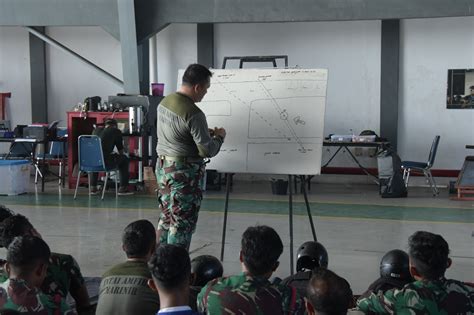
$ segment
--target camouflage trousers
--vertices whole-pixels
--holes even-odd
[[[201,181],[203,177],[205,169],[204,164],[198,163],[190,163],[177,161],[159,160],[157,165],[156,174],[158,186],[158,194],[159,208],[161,211],[158,225],[158,229],[161,233],[160,240],[160,244],[176,244],[188,249],[191,241],[192,235],[195,230],[202,198]]]

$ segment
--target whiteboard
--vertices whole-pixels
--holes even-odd
[[[204,98],[198,105],[206,115],[209,128],[224,127],[227,133],[224,143],[218,155],[212,158],[207,167],[225,173],[254,173],[308,175],[320,174],[328,73],[326,69],[223,69],[221,70],[212,70],[211,86]],[[181,79],[183,71],[179,71]]]

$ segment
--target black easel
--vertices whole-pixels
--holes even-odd
[[[289,199],[289,221],[290,243],[290,272],[292,276],[294,273],[293,238],[293,187],[292,183],[293,179],[293,175],[288,175]],[[229,197],[230,193],[231,179],[232,174],[226,172],[226,195],[224,213],[224,217],[222,237],[221,246],[221,253],[220,260],[223,261],[224,255],[227,223],[228,211]],[[317,241],[316,233],[308,199],[305,185],[306,181],[306,177],[304,175],[300,175],[301,183],[301,189],[303,193],[308,216],[311,228],[314,241]]]

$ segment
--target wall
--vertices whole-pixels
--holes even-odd
[[[380,21],[357,21],[355,22],[337,22],[250,24],[221,24],[216,26],[215,33],[215,65],[220,67],[224,56],[267,55],[288,55],[290,67],[298,66],[302,68],[325,68],[329,69],[325,127],[324,134],[350,134],[352,129],[356,134],[365,129],[379,131],[380,75]]]
[[[66,125],[66,112],[71,110],[78,102],[82,102],[88,96],[99,96],[106,101],[108,96],[123,92],[123,88],[88,66],[84,64],[74,57],[59,50],[47,44],[46,48],[48,108],[48,117],[50,121],[60,119],[62,127]],[[120,79],[122,79],[121,45],[118,41],[99,27],[48,27],[47,34],[51,37]]]
[[[197,29],[196,24],[172,24],[157,34],[157,41],[158,77],[158,81],[166,84],[165,85],[164,95],[166,95],[175,91],[176,91],[178,79],[177,76],[179,69],[185,69],[189,64],[197,62]]]
[[[215,36],[215,65],[220,68],[223,56],[236,55],[289,54],[290,66],[298,65],[303,68],[320,67],[329,69],[329,77],[325,133],[349,133],[352,128],[356,134],[364,129],[372,129],[378,132],[380,93],[380,21],[358,21],[354,22],[332,22],[272,24],[226,24],[216,25]],[[401,22],[401,49],[399,133],[399,153],[402,159],[426,160],[432,139],[437,132],[442,136],[435,168],[448,169],[460,169],[465,155],[473,154],[464,148],[465,144],[474,143],[474,110],[446,110],[446,82],[448,69],[474,68],[474,50],[473,17],[406,20]],[[50,120],[66,118],[65,112],[69,110],[86,96],[98,95],[103,97],[121,92],[121,88],[73,58],[47,45],[47,75],[49,112]],[[21,27],[0,27],[0,91],[12,91],[12,97],[9,101],[9,114],[13,124],[31,122],[31,96],[29,84],[29,66],[28,33]],[[98,27],[56,27],[47,29],[48,34],[88,58],[118,77],[122,78],[120,43]],[[175,91],[178,70],[196,61],[196,24],[176,24],[168,27],[158,34],[158,77],[160,82],[165,82],[165,94]],[[354,165],[344,155],[335,165]]]
[[[474,109],[446,109],[446,99],[447,73],[448,69],[463,69],[474,68],[474,32],[474,16],[463,18],[449,18],[406,20],[401,22],[401,44],[400,97],[399,120],[399,153],[402,158],[417,161],[426,161],[433,138],[437,133],[441,136],[439,148],[434,168],[439,169],[460,169],[466,155],[473,155],[472,150],[465,150],[465,144],[474,144]]]
[[[31,97],[30,74],[29,41],[29,34],[27,30],[21,27],[0,27],[0,92],[12,92],[11,98],[7,99],[6,118],[10,121],[12,126],[19,124],[27,124],[31,123]]]

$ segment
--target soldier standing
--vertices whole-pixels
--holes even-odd
[[[178,92],[169,95],[163,99],[158,107],[157,118],[157,135],[158,139],[157,150],[159,158],[156,171],[159,193],[159,207],[161,211],[157,231],[157,239],[160,244],[175,244],[189,249],[192,235],[195,230],[202,197],[200,183],[205,171],[205,159],[217,155],[223,143],[226,133],[225,128],[208,129],[206,118],[203,112],[194,104],[201,101],[207,92],[212,74],[206,67],[198,64],[192,64],[185,70],[182,80],[182,84]]]

